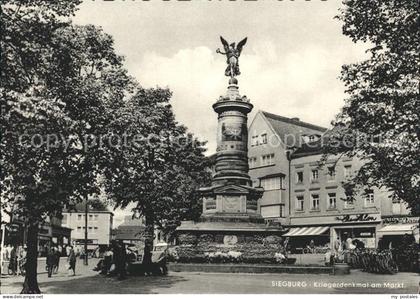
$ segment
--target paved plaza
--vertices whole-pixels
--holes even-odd
[[[419,273],[400,273],[393,275],[386,275],[370,274],[355,270],[349,275],[341,276],[334,276],[326,274],[242,274],[220,273],[179,273],[173,272],[164,277],[129,277],[125,280],[120,281],[112,277],[104,277],[91,270],[98,260],[91,260],[89,266],[84,266],[82,261],[78,259],[76,276],[69,276],[63,268],[51,278],[47,278],[47,273],[41,271],[38,276],[40,288],[43,293],[69,294],[74,293],[132,293],[155,294],[180,293],[291,293],[299,294],[308,293],[336,293],[340,294],[351,293],[418,293],[418,287],[420,279]],[[22,287],[23,277],[2,276],[1,283],[1,293],[19,293]]]

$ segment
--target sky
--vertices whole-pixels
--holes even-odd
[[[103,27],[104,31],[113,36],[117,53],[125,57],[125,64],[130,74],[138,79],[142,87],[169,87],[173,93],[172,104],[178,121],[187,126],[200,140],[207,140],[208,154],[215,153],[216,141],[217,115],[211,107],[218,97],[226,93],[228,78],[223,74],[226,67],[225,56],[216,53],[216,48],[222,48],[219,37],[223,36],[228,42],[240,42],[244,37],[249,37],[239,60],[241,74],[238,78],[240,95],[246,95],[255,107],[249,117],[249,124],[258,109],[288,117],[298,117],[303,121],[327,127],[343,105],[345,97],[344,86],[338,79],[342,65],[357,62],[366,58],[367,45],[354,43],[342,33],[340,20],[334,19],[341,5],[341,0],[315,1],[298,0],[218,1],[192,0],[187,2],[154,0],[148,1],[100,1],[86,0],[80,6],[73,19],[76,24],[92,24]],[[116,213],[116,222],[121,221],[121,215]]]

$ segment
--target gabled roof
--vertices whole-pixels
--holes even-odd
[[[305,122],[299,120],[294,118],[289,118],[274,114],[263,111],[260,111],[276,133],[286,146],[291,147],[300,147],[303,141],[301,136],[308,135],[315,135],[313,134],[321,135],[328,130],[326,128]]]
[[[334,144],[338,145],[334,148],[338,152],[342,152],[347,150],[351,150],[352,146],[350,145],[346,146],[342,139],[340,142],[340,127],[335,127],[323,133],[323,135],[317,140],[311,142],[303,143],[301,145],[297,150],[292,153],[292,159],[307,156],[315,155],[319,154],[324,153],[324,147],[328,147],[329,145],[333,146]]]

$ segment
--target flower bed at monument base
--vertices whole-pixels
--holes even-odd
[[[235,264],[294,264],[296,260],[295,258],[288,258],[279,252],[279,247],[274,245],[248,244],[246,245],[224,246],[208,244],[204,246],[194,245],[183,245],[177,246],[171,249],[168,259],[170,262],[179,263],[199,263],[222,264],[230,263]]]

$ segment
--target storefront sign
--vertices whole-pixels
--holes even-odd
[[[383,219],[383,223],[386,224],[418,224],[419,222],[419,217],[384,217]]]
[[[358,214],[354,215],[348,215],[338,216],[337,215],[336,220],[346,223],[347,222],[359,222],[376,221],[377,219],[377,218],[368,214]]]
[[[291,217],[291,225],[297,225],[301,226],[306,225],[341,225],[358,224],[380,222],[381,220],[381,215],[378,213],[361,213],[359,214],[349,214],[333,216],[332,215],[324,216],[299,216]]]

